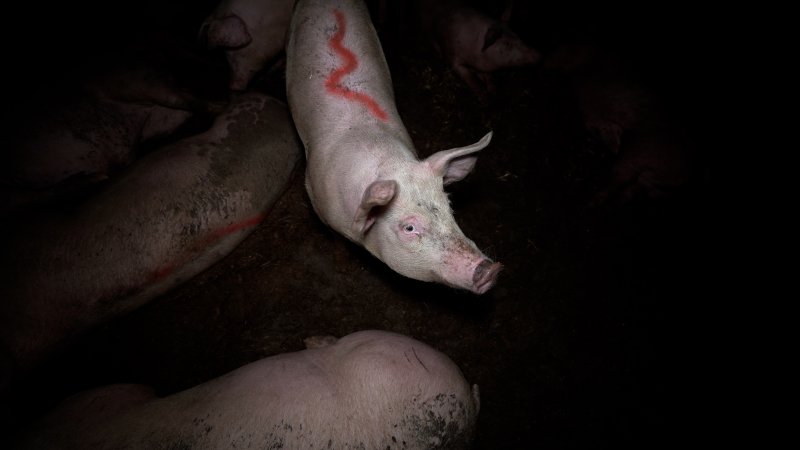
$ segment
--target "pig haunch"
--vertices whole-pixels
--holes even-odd
[[[470,387],[457,365],[446,355],[414,339],[390,332],[370,330],[353,333],[342,338],[316,337],[307,339],[308,350],[282,354],[257,361],[206,383],[163,398],[157,398],[149,388],[136,385],[114,385],[85,392],[68,399],[20,438],[20,448],[99,449],[134,448],[353,448],[458,449],[469,448],[480,407],[478,385]]]
[[[307,160],[306,187],[315,211],[324,222],[352,241],[364,247],[398,273],[421,281],[435,281],[481,294],[492,288],[502,266],[486,257],[463,233],[455,222],[443,187],[466,177],[476,164],[476,152],[489,145],[492,134],[488,133],[477,143],[436,153],[422,161],[418,159],[412,142],[396,109],[390,75],[382,49],[365,4],[358,0],[300,0],[294,10],[287,43],[287,96],[296,127],[305,147]],[[383,114],[375,111],[378,104]]]

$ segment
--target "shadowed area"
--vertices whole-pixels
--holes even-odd
[[[315,216],[303,186],[302,163],[288,190],[250,236],[229,255],[198,276],[138,310],[90,331],[33,373],[1,401],[0,420],[8,437],[73,392],[106,384],[131,383],[150,385],[160,397],[193,386],[263,357],[303,349],[303,339],[317,335],[342,336],[363,329],[381,329],[408,335],[448,355],[462,370],[467,381],[480,385],[481,404],[474,444],[475,449],[638,448],[673,448],[699,427],[699,418],[709,410],[705,320],[714,298],[707,287],[713,266],[713,166],[718,89],[711,81],[720,71],[703,32],[708,18],[688,15],[676,4],[656,25],[642,9],[627,10],[613,5],[606,10],[516,2],[510,24],[520,37],[543,54],[540,64],[495,73],[496,94],[482,102],[416,32],[403,8],[390,0],[386,22],[377,26],[391,71],[398,109],[422,159],[437,151],[477,140],[487,130],[493,130],[492,143],[481,153],[471,176],[447,189],[459,226],[491,259],[502,262],[504,268],[481,264],[473,276],[498,281],[484,296],[406,279],[326,226]],[[217,5],[212,1],[128,2],[120,3],[84,2],[72,9],[57,1],[37,32],[51,49],[27,41],[3,55],[10,98],[2,107],[4,128],[19,125],[18,108],[30,108],[29,99],[70,84],[58,75],[69,68],[100,67],[117,43],[135,42],[140,31],[164,30],[208,68],[200,90],[219,101],[218,86],[227,87],[227,69],[223,54],[203,51],[195,39],[204,17]],[[643,89],[657,101],[661,126],[626,130],[596,128],[587,118],[586,88],[601,99],[609,76],[617,84]],[[669,165],[669,185],[631,190],[626,183],[641,183],[637,177],[617,181],[615,163],[622,160],[627,144],[663,142],[656,132],[679,129],[691,144],[690,158]],[[589,42],[627,63],[596,79],[548,63],[548,58],[569,46]],[[279,70],[258,74],[253,88],[285,100],[283,73]],[[625,195],[596,202],[614,183],[623,183]],[[20,42],[25,30],[4,29],[4,42]],[[16,6],[12,17],[29,17],[31,7]],[[104,21],[92,20],[82,13],[96,7]],[[180,73],[184,83],[196,83],[192,73]],[[607,143],[620,137],[618,154]],[[493,7],[474,2],[490,15]],[[621,9],[634,19],[621,19]]]

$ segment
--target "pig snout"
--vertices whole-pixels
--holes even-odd
[[[473,284],[472,291],[478,294],[482,294],[486,292],[494,286],[496,282],[498,274],[503,268],[502,264],[487,259],[483,259],[476,267],[474,271],[472,280]]]

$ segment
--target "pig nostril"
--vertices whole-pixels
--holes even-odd
[[[473,276],[473,284],[472,291],[478,294],[483,294],[493,287],[496,281],[498,273],[502,270],[503,266],[501,264],[487,259],[481,262],[475,269]]]
[[[492,265],[492,261],[488,260],[489,259],[484,259],[475,269],[473,276],[473,283],[476,284],[480,283],[489,270]]]

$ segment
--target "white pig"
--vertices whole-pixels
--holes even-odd
[[[477,160],[473,154],[490,144],[491,132],[474,145],[437,152],[421,162],[417,157],[411,140],[396,110],[390,75],[381,47],[364,2],[355,0],[300,0],[296,6],[287,43],[287,93],[291,112],[306,152],[307,162],[306,183],[308,194],[317,213],[324,222],[354,242],[360,244],[398,273],[421,281],[436,281],[482,294],[494,286],[501,264],[490,261],[461,231],[453,218],[443,186],[465,178]]]
[[[283,51],[285,42],[285,37],[291,15],[294,0],[223,0],[204,22],[200,31],[201,37],[205,38],[209,49],[224,49],[230,68],[230,89],[235,90],[245,90],[256,73]]]
[[[510,20],[512,3],[508,2],[499,20],[491,18],[474,9],[455,0],[426,1],[419,0],[415,1],[415,16],[423,32],[436,50],[455,71],[458,75],[479,97],[484,98],[495,90],[491,73],[497,70],[522,66],[536,63],[540,58],[539,52],[527,46],[508,26]]]
[[[286,187],[294,167],[302,156],[285,103],[252,92],[238,97],[207,132],[184,139],[147,155],[99,193],[67,212],[45,211],[41,217],[3,222],[3,251],[0,255],[0,341],[0,377],[10,378],[31,368],[59,344],[89,327],[138,307],[207,268],[233,250],[255,227]]]
[[[447,356],[420,342],[402,335],[375,330],[352,333],[338,340],[323,340],[321,346],[262,359],[208,382],[164,398],[156,398],[148,388],[138,385],[115,385],[84,392],[67,400],[29,432],[20,444],[20,448],[51,449],[189,448],[196,449],[255,448],[409,449],[468,448],[479,409],[478,385],[470,388],[456,364]]]

